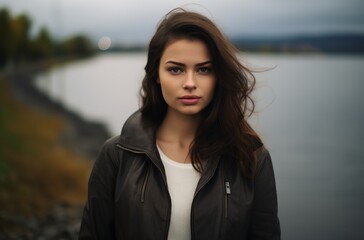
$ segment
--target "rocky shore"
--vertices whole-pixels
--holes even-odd
[[[52,208],[45,218],[17,216],[11,216],[3,214],[0,214],[2,221],[6,222],[6,226],[1,226],[0,231],[0,240],[72,240],[77,239],[80,226],[80,220],[82,216],[83,206],[73,206],[66,204],[59,204]]]
[[[52,113],[58,116],[66,121],[65,128],[59,138],[59,144],[71,150],[76,153],[84,156],[92,161],[96,157],[101,145],[110,135],[102,124],[88,121],[82,118],[75,113],[68,110],[58,103],[53,101],[37,89],[33,84],[34,76],[45,68],[43,66],[31,67],[24,67],[15,71],[7,72],[5,75],[11,87],[12,94],[17,99],[34,109]],[[49,212],[41,217],[12,216],[0,211],[0,240],[10,239],[22,239],[51,240],[55,239],[60,240],[77,239],[83,209],[83,205],[73,205],[65,203],[57,203],[51,208]]]

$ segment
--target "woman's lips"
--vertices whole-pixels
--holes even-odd
[[[183,96],[178,99],[180,100],[182,104],[189,105],[193,105],[198,103],[198,102],[201,98],[202,97],[191,95],[191,96],[189,95],[185,95],[187,96]]]

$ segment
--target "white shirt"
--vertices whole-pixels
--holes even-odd
[[[157,146],[161,159],[164,165],[165,170],[167,179],[168,188],[170,195],[172,204],[170,224],[168,236],[169,240],[191,240],[191,227],[190,220],[191,206],[193,198],[196,188],[198,182],[200,178],[200,173],[196,171],[193,167],[191,163],[187,164],[180,163],[172,160],[166,156],[158,146]]]

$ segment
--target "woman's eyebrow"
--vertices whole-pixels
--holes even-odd
[[[209,64],[212,64],[212,61],[211,60],[207,60],[207,61],[200,63],[196,64],[196,66],[201,66]]]
[[[180,66],[185,66],[185,64],[179,62],[173,61],[168,61],[164,64],[172,64]]]
[[[183,63],[182,63],[170,60],[171,61],[168,61],[164,64],[172,64],[180,66],[187,66]],[[209,60],[196,64],[196,66],[202,66],[207,64],[211,64],[213,62],[210,60]]]

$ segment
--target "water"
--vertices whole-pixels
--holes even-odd
[[[59,101],[68,108],[77,112],[85,118],[105,123],[111,134],[115,135],[120,133],[122,125],[126,118],[138,108],[139,104],[138,96],[146,60],[145,54],[130,54],[126,55],[112,54],[107,55],[103,55],[90,59],[62,66],[40,75],[36,78],[36,83],[38,87],[46,92],[54,99]]]
[[[275,170],[279,202],[279,213],[282,229],[282,239],[308,240],[306,239],[364,239],[364,231],[362,227],[364,220],[364,126],[364,94],[364,57],[308,55],[243,55],[243,60],[258,70],[271,68],[271,70],[257,73],[257,89],[255,96],[257,103],[257,113],[251,118],[251,123],[260,134],[272,156]],[[64,105],[89,119],[102,121],[114,135],[119,133],[123,122],[138,106],[138,92],[146,59],[146,54],[114,54],[97,56],[91,59],[57,68],[38,76],[37,85],[55,99],[61,101]]]

